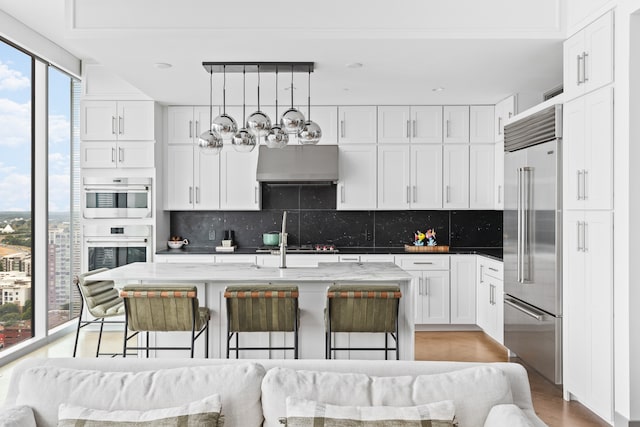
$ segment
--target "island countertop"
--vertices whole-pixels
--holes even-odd
[[[97,280],[113,280],[118,283],[130,281],[177,282],[323,282],[379,282],[410,281],[413,276],[391,262],[370,263],[341,263],[337,262],[319,263],[317,267],[290,267],[282,269],[275,267],[270,267],[233,263],[145,263],[137,262],[96,274],[91,277]]]

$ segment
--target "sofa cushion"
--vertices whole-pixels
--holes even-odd
[[[0,409],[1,416],[0,417],[0,427],[37,427],[32,409],[28,406],[24,405],[17,406],[5,407]]]
[[[429,425],[433,427],[454,427],[453,421],[455,416],[455,408],[452,400],[407,407],[375,406],[339,406],[308,400],[288,397],[286,401],[286,427],[348,426],[359,425],[375,426],[416,427],[425,425],[425,421],[430,421]]]
[[[266,374],[262,384],[262,402],[265,421],[264,427],[278,427],[278,418],[284,416],[286,409],[285,403],[288,396],[295,396],[299,398],[324,402],[328,404],[350,406],[410,406],[446,400],[453,400],[456,408],[456,418],[462,427],[482,427],[492,405],[513,402],[509,381],[500,369],[487,366],[478,366],[451,372],[429,375],[382,377],[369,376],[365,374],[353,374],[272,368]]]
[[[51,367],[36,367],[27,369],[21,375],[15,404],[29,405],[34,411],[36,421],[39,427],[52,427],[56,425],[58,408],[61,403],[106,410],[143,410],[167,408],[186,404],[203,398],[212,394],[220,394],[227,427],[251,425],[259,425],[262,421],[262,409],[260,403],[260,385],[265,372],[263,366],[253,363],[243,363],[231,365],[198,366],[135,372],[109,372]]]
[[[171,426],[201,426],[222,427],[222,422],[219,422],[221,406],[220,396],[216,394],[185,405],[162,409],[156,409],[145,411],[119,410],[110,411],[100,410],[65,404],[60,405],[58,415],[58,427],[75,427],[80,426],[87,427],[134,426],[138,427]]]
[[[500,404],[502,405],[497,405],[492,408],[488,415],[484,425],[486,427],[533,427],[533,426],[523,411],[517,406],[513,404]]]

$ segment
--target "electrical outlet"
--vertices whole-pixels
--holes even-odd
[[[365,240],[367,241],[371,241],[372,239],[372,232],[368,229],[366,229],[364,235],[365,233]]]
[[[208,239],[212,241],[216,239],[216,235],[215,230],[210,230],[208,234]]]

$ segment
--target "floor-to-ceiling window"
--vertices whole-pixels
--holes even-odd
[[[32,147],[32,100],[33,86],[32,81],[33,57],[0,40],[0,348],[5,349],[32,337],[32,265],[31,260],[33,236],[32,211],[33,154]]]
[[[47,279],[48,315],[48,328],[54,328],[77,316],[79,311],[79,297],[73,281],[73,276],[79,274],[80,245],[79,236],[79,174],[78,153],[79,131],[79,103],[80,83],[62,71],[50,66],[48,70],[48,225]]]

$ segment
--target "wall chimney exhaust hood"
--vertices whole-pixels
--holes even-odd
[[[338,145],[310,145],[288,146],[276,149],[260,145],[257,169],[257,180],[261,182],[274,183],[335,183],[338,179]]]

